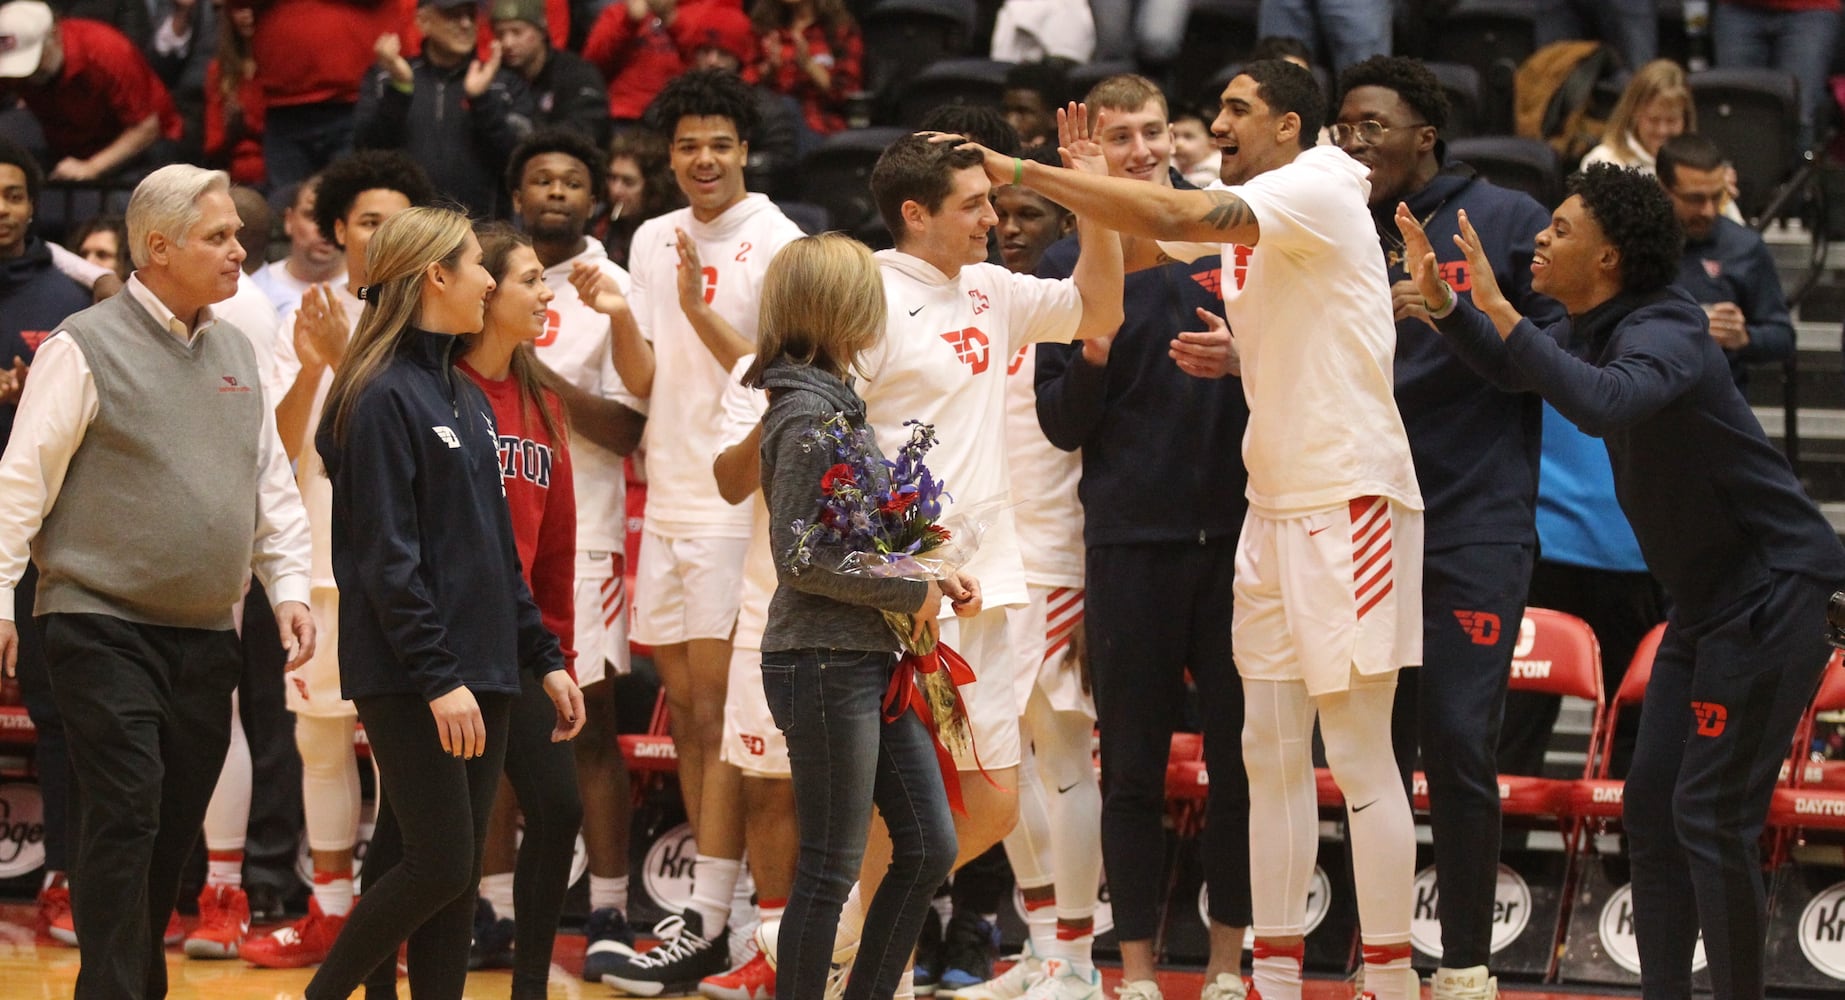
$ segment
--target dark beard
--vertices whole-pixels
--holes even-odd
[[[532,224],[528,233],[534,241],[550,243],[554,242],[563,243],[583,236],[584,226],[580,223],[575,225],[537,221]]]

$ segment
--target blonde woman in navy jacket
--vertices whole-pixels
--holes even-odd
[[[539,676],[559,715],[553,739],[572,738],[584,718],[581,697],[521,575],[500,473],[492,411],[480,389],[453,367],[463,334],[481,330],[486,299],[496,288],[467,218],[445,209],[404,210],[379,229],[369,247],[366,307],[329,397],[315,443],[333,484],[333,565],[342,596],[340,659],[342,694],[355,702],[382,777],[384,803],[373,846],[401,841],[401,861],[373,879],[305,993],[309,998],[345,998],[407,938],[409,974],[415,996],[458,1000],[462,995],[486,822],[503,764],[511,704],[519,692],[521,669]]]

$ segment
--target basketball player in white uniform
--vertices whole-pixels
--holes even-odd
[[[1408,944],[1415,840],[1408,800],[1387,748],[1397,669],[1421,662],[1421,500],[1390,380],[1395,340],[1389,285],[1371,244],[1367,169],[1337,150],[1313,145],[1326,104],[1310,72],[1278,60],[1251,63],[1225,88],[1213,130],[1223,154],[1227,190],[1182,191],[1030,164],[1019,165],[1022,182],[1080,213],[1131,235],[1192,243],[1167,247],[1174,256],[1222,250],[1226,315],[1238,349],[1251,414],[1244,442],[1250,509],[1238,549],[1233,632],[1246,697],[1245,758],[1250,782],[1252,895],[1256,945],[1252,997],[1299,1000],[1306,897],[1316,854],[1317,816],[1311,757],[1312,722],[1319,717],[1329,764],[1347,802],[1368,990],[1378,1000],[1414,1000],[1419,991]],[[985,151],[985,170],[996,181],[1015,173],[1014,160]]]

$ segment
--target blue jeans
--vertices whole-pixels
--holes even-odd
[[[1545,0],[1538,17],[1536,44],[1541,47],[1559,41],[1586,38],[1598,38],[1619,52],[1627,72],[1631,73],[1657,57],[1658,45],[1658,23],[1654,0]]]
[[[1803,149],[1813,141],[1816,113],[1832,99],[1827,85],[1839,16],[1838,10],[1774,11],[1757,9],[1719,2],[1712,12],[1712,33],[1716,65],[1723,67],[1755,67],[1779,69],[1792,73],[1798,81],[1801,123],[1798,140]]]
[[[1330,56],[1335,74],[1374,55],[1388,55],[1392,52],[1393,4],[1376,0],[1261,0],[1258,13],[1258,33],[1259,37],[1288,36],[1298,38],[1323,56]]]
[[[276,190],[304,181],[352,148],[352,120],[354,105],[335,102],[271,108],[266,113],[263,142],[266,172],[271,189]]]
[[[929,731],[913,711],[890,723],[883,722],[881,704],[895,661],[891,653],[817,649],[763,653],[762,676],[768,707],[787,741],[799,833],[798,865],[778,942],[777,998],[809,1000],[823,995],[840,911],[862,861],[874,801],[888,826],[893,844],[893,862],[867,908],[861,946],[844,995],[849,1000],[891,996],[917,939],[933,893],[952,869],[957,840]]]

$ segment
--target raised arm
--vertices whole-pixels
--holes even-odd
[[[1232,191],[1179,190],[1123,178],[1099,176],[1005,156],[975,144],[968,144],[981,151],[989,180],[995,184],[1023,183],[1072,211],[1079,218],[1125,234],[1166,241],[1229,244],[1256,246],[1260,228],[1252,210]]]
[[[644,399],[651,395],[655,366],[654,350],[642,335],[628,299],[622,295],[614,280],[589,263],[579,263],[573,267],[570,280],[584,302],[610,318],[612,361],[623,383],[636,396]]]

